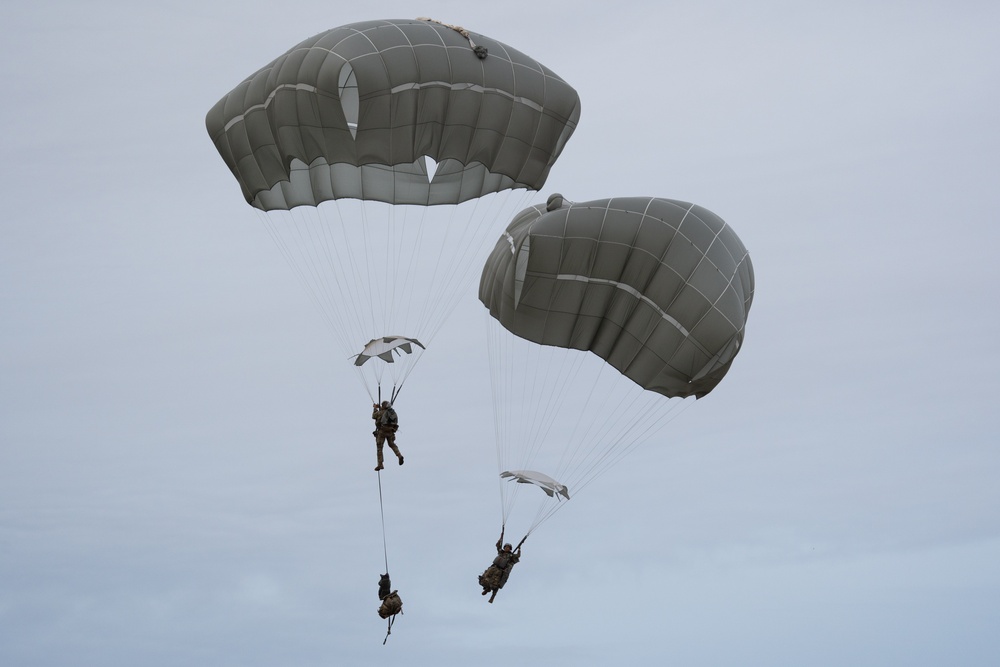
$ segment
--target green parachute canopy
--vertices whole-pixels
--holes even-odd
[[[482,274],[479,297],[494,319],[514,335],[539,344],[593,352],[640,386],[668,397],[705,396],[724,378],[740,348],[754,291],[753,270],[746,248],[730,226],[709,210],[686,202],[650,197],[625,197],[571,204],[555,194],[547,204],[528,208],[515,217],[489,257]]]
[[[206,116],[207,130],[250,204],[263,210],[286,209],[344,197],[398,204],[455,204],[505,189],[539,189],[579,120],[580,102],[576,91],[548,68],[515,49],[487,37],[426,19],[369,21],[338,27],[307,39],[247,78],[217,103]]]

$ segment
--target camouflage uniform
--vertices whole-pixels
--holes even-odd
[[[375,430],[373,434],[376,440],[377,456],[377,466],[374,470],[381,470],[383,467],[383,444],[387,442],[392,451],[397,455],[400,466],[404,463],[404,458],[395,443],[395,433],[398,428],[398,424],[392,424],[388,423],[388,412],[392,407],[388,405],[382,407],[375,405],[373,411],[372,418],[375,422]]]
[[[380,575],[378,597],[380,600],[384,600],[389,594],[391,590],[391,580],[387,572],[386,574]]]
[[[493,592],[488,602],[492,602],[496,594],[507,582],[511,569],[520,560],[520,551],[510,551],[502,549],[502,536],[496,545],[498,555],[484,573],[479,576],[479,583],[483,588],[482,595]]]
[[[384,619],[402,612],[402,603],[397,591],[394,590],[384,598],[381,605],[378,609],[379,616]]]

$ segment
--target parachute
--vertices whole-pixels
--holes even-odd
[[[538,487],[551,498],[560,496],[568,500],[569,496],[568,488],[550,477],[539,472],[526,470],[517,470],[513,471],[505,471],[500,473],[500,477],[510,479],[519,483],[532,484]]]
[[[357,356],[355,365],[359,367],[374,356],[388,363],[395,363],[394,355],[413,354],[413,344],[421,349],[425,348],[418,340],[401,336],[388,336],[371,340]]]
[[[529,533],[564,504],[549,500],[559,488],[575,494],[661,428],[689,398],[703,398],[721,382],[741,348],[754,291],[753,267],[744,245],[729,225],[707,209],[682,201],[650,197],[623,197],[573,204],[554,194],[546,204],[529,207],[516,216],[497,242],[482,271],[479,297],[486,309],[499,471],[503,477],[538,486],[545,492]],[[505,525],[518,491],[500,483]]]
[[[579,120],[580,104],[576,91],[549,69],[519,51],[482,35],[426,19],[368,21],[335,28],[307,39],[245,79],[213,107],[206,116],[207,131],[238,184],[246,201],[260,213],[261,220],[337,339],[344,359],[352,359],[371,398],[381,393],[385,372],[391,377],[394,395],[451,311],[484,254],[488,236],[522,205],[526,193],[540,189]],[[416,344],[369,354],[368,346],[391,338]]]

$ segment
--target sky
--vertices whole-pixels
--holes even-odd
[[[996,297],[1000,161],[1000,64],[995,43],[1000,7],[993,2],[647,2],[361,3],[232,1],[135,3],[41,1],[0,7],[1,191],[6,205],[0,219],[0,665],[37,666],[499,665],[516,662],[576,665],[632,664],[644,660],[683,666],[994,665],[1000,663],[1000,429],[993,400],[1000,394]],[[743,349],[723,383],[577,496],[525,544],[523,558],[493,605],[486,604],[474,579],[492,559],[500,515],[485,331],[474,282],[435,341],[399,407],[405,465],[374,475],[367,394],[331,347],[328,331],[240,193],[204,129],[206,111],[241,80],[311,34],[356,21],[422,16],[462,25],[532,55],[577,88],[582,119],[536,201],[556,191],[575,201],[629,195],[673,198],[705,206],[734,226],[753,258],[757,286]],[[387,642],[375,591],[387,563],[405,606]]]

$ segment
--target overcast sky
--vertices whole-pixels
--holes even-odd
[[[159,2],[6,2],[0,10],[1,104],[0,329],[0,664],[46,666],[635,664],[642,660],[685,666],[997,665],[1000,661],[1000,454],[995,401],[1000,395],[996,282],[1000,183],[1000,6],[993,2],[578,2]],[[332,346],[321,319],[259,223],[205,132],[205,112],[238,82],[306,37],[349,22],[422,16],[462,25],[528,53],[574,85],[582,100],[581,122],[536,201],[556,191],[575,201],[625,195],[669,197],[703,205],[731,223],[752,255],[757,289],[743,350],[722,384],[575,498],[526,542],[524,557],[492,606],[480,596],[475,577],[491,560],[500,514],[484,321],[473,285],[411,378],[399,412],[406,465],[383,472],[385,551],[366,393]],[[386,645],[375,592],[386,554],[405,609]]]

